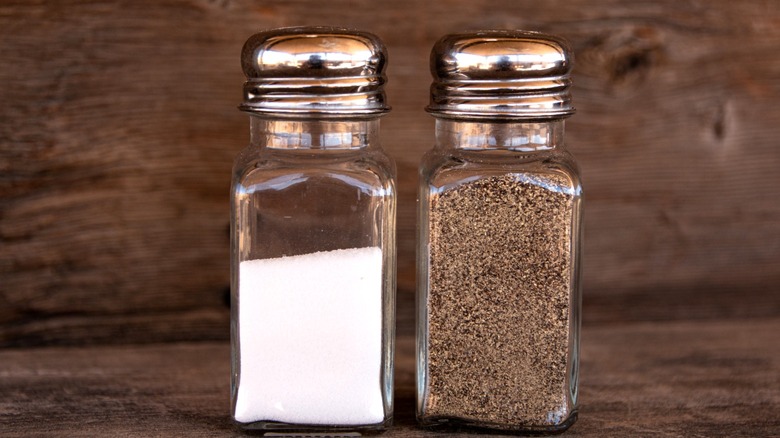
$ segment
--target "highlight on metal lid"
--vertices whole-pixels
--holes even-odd
[[[250,37],[243,46],[241,58],[242,68],[247,79],[244,85],[244,101],[239,109],[256,114],[281,114],[291,117],[363,116],[378,115],[389,111],[383,87],[386,81],[385,70],[387,59],[386,49],[377,36],[366,32],[330,27],[290,27],[262,31]]]
[[[488,30],[484,31],[446,35],[433,46],[430,64],[433,77],[430,105],[425,109],[437,117],[471,118],[478,119],[525,119],[532,120],[561,118],[571,116],[575,111],[571,101],[570,79],[573,57],[572,52],[565,40],[559,37],[535,32],[512,30]]]

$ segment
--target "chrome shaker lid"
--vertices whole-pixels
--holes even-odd
[[[447,117],[481,119],[547,119],[567,117],[575,112],[571,102],[570,78],[573,56],[568,44],[561,38],[534,32],[505,30],[491,30],[448,35],[442,38],[435,44],[431,54],[431,72],[434,79],[431,89],[431,99],[427,111],[438,117]]]
[[[256,114],[282,114],[292,117],[363,116],[380,114],[389,111],[384,91],[386,77],[384,72],[387,60],[386,49],[378,37],[370,33],[331,27],[292,27],[267,30],[251,36],[244,45],[241,57],[242,68],[248,81],[244,83],[244,101],[239,109]]]

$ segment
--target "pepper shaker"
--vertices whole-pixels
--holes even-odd
[[[369,33],[328,27],[275,29],[254,34],[243,47],[241,61],[246,78],[242,110],[251,115],[250,145],[237,156],[234,164],[231,199],[231,342],[232,350],[231,407],[233,419],[241,428],[270,433],[337,433],[387,428],[392,418],[395,286],[395,218],[396,210],[395,165],[379,146],[379,117],[389,111],[384,94],[386,51],[379,38]]]
[[[423,426],[453,425],[519,432],[555,432],[565,430],[576,420],[577,411],[580,310],[580,266],[582,191],[577,164],[564,147],[564,119],[573,114],[570,91],[571,51],[562,39],[544,34],[519,31],[486,31],[445,36],[436,43],[431,54],[432,87],[429,111],[436,119],[436,145],[424,157],[420,170],[418,241],[417,418]]]

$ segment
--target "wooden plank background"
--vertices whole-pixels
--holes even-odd
[[[585,324],[603,324],[639,320],[757,317],[780,315],[780,55],[780,9],[773,1],[547,1],[287,1],[173,0],[139,1],[0,1],[0,346],[228,339],[228,197],[231,162],[248,140],[248,118],[236,109],[241,97],[240,47],[248,36],[262,28],[295,25],[340,25],[370,30],[385,40],[390,54],[388,95],[394,111],[382,121],[383,144],[399,168],[399,332],[411,334],[413,321],[416,166],[433,141],[433,119],[423,112],[429,87],[428,54],[433,42],[445,33],[478,28],[524,28],[567,36],[576,52],[574,99],[579,112],[567,123],[567,143],[582,165],[586,193]]]

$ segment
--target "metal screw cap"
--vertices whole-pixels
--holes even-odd
[[[343,117],[377,115],[389,111],[383,88],[386,81],[384,72],[387,59],[386,49],[378,37],[370,33],[331,27],[292,27],[264,31],[251,36],[244,45],[241,57],[242,68],[247,78],[244,88],[244,101],[239,109],[256,114],[279,114],[291,117]]]
[[[431,99],[427,111],[438,117],[477,119],[523,119],[534,120],[560,118],[572,115],[575,110],[571,103],[570,78],[573,56],[568,44],[561,38],[534,32],[502,30],[483,31],[448,35],[442,38],[434,45],[431,55],[431,72],[434,79],[431,89]]]

